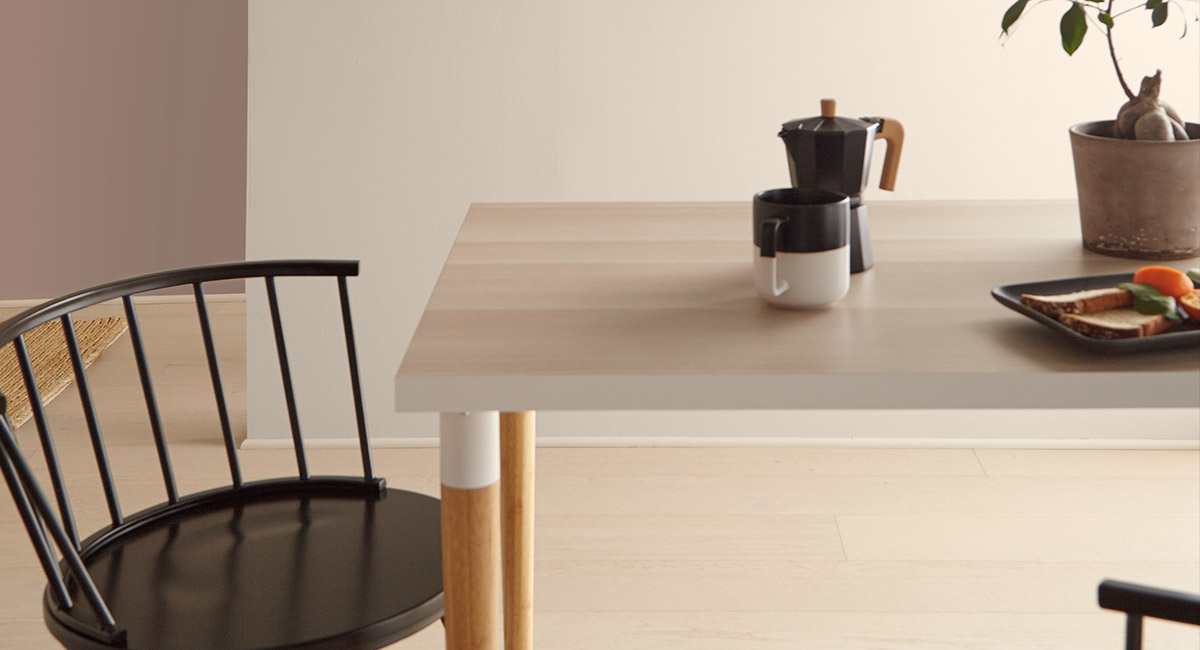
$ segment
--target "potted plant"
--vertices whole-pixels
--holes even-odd
[[[1115,0],[1066,0],[1069,6],[1059,22],[1063,49],[1071,56],[1079,47],[1091,24],[1103,30],[1117,78],[1128,100],[1116,113],[1113,119],[1079,124],[1070,128],[1084,247],[1105,255],[1142,259],[1184,259],[1200,252],[1200,124],[1185,121],[1159,97],[1163,81],[1160,71],[1144,78],[1136,95],[1127,84],[1116,53],[1113,34],[1117,20],[1131,13],[1149,15],[1154,28],[1166,24],[1171,5],[1186,9],[1178,0],[1141,0],[1117,10]],[[1030,0],[1018,0],[1003,14],[1002,34],[1006,36],[1025,11]]]

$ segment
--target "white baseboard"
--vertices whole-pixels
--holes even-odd
[[[768,447],[833,448],[923,448],[934,449],[963,448],[1108,450],[1200,450],[1200,439],[1126,439],[1104,438],[1075,439],[1027,438],[983,438],[965,439],[943,438],[813,438],[791,437],[647,437],[641,436],[619,437],[586,437],[537,437],[537,447]],[[439,440],[428,437],[385,437],[371,439],[372,448],[436,448]],[[292,449],[292,440],[285,438],[248,438],[242,442],[241,449]],[[313,438],[304,440],[306,448],[352,448],[358,445],[357,438]]]

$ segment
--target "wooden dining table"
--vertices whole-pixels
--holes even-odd
[[[1200,346],[1114,355],[1098,353],[994,301],[991,288],[1023,282],[1131,272],[1147,262],[1101,256],[1082,249],[1075,202],[878,202],[870,204],[875,267],[852,277],[849,294],[830,308],[800,312],[770,307],[756,295],[752,284],[751,201],[718,203],[549,203],[475,204],[469,208],[395,379],[397,411],[440,412],[443,552],[447,649],[506,650],[529,650],[533,642],[534,413],[538,410],[995,409],[1200,407]],[[1199,258],[1166,263],[1181,269],[1200,266]]]

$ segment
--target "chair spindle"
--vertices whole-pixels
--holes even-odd
[[[139,375],[162,473],[169,503],[173,504],[178,502],[178,495],[169,457],[160,415],[154,391],[137,318],[131,295],[124,295],[122,297]]]
[[[356,349],[351,317],[347,279],[343,274],[337,277],[349,366],[350,378],[356,417],[364,475],[365,479],[369,480],[373,479],[373,471],[371,455],[367,434],[364,409],[360,383]]]
[[[51,435],[33,370],[24,339],[24,334],[13,340],[14,350],[16,354],[39,437],[63,525],[74,548],[80,549],[78,534],[54,444]]]
[[[219,418],[231,475],[232,484],[236,487],[242,487],[242,479],[233,436],[213,339],[207,308],[201,283],[193,283],[194,295],[212,383]]]
[[[104,632],[112,632],[117,628],[111,613],[101,597],[80,556],[66,532],[54,516],[46,499],[39,488],[31,470],[19,453],[15,439],[5,417],[4,425],[0,425],[0,456],[4,456],[6,460],[0,465],[5,465],[6,482],[10,464],[16,481],[20,484],[34,511],[43,519],[50,534],[88,601],[99,618]]]
[[[86,423],[89,433],[111,520],[113,526],[121,525],[123,519],[109,462],[107,456],[81,354],[75,333],[72,316],[69,312],[60,318],[68,349]]]
[[[1142,646],[1143,617],[1139,614],[1131,612],[1127,614],[1126,627],[1126,650],[1141,650]]]
[[[70,608],[73,604],[66,590],[58,564],[54,557],[44,533],[41,523],[34,511],[23,485],[20,481],[7,453],[0,448],[0,469],[13,497],[14,502],[33,545],[36,554],[46,576],[52,592],[61,607]],[[6,414],[0,426],[5,428],[4,435],[9,435],[9,422]]]
[[[264,277],[268,294],[268,298],[284,391],[298,468],[298,474],[301,479],[308,479],[309,477],[300,430],[297,410],[282,327],[274,276],[269,275]]]

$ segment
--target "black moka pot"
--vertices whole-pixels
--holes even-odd
[[[793,187],[838,192],[850,196],[851,216],[850,220],[851,272],[858,273],[869,269],[873,264],[866,207],[861,196],[866,187],[874,140],[881,138],[888,142],[880,184],[881,189],[893,191],[905,132],[899,121],[891,118],[867,117],[859,119],[836,116],[836,102],[832,99],[821,99],[821,116],[790,121],[784,124],[779,135],[785,142]]]

